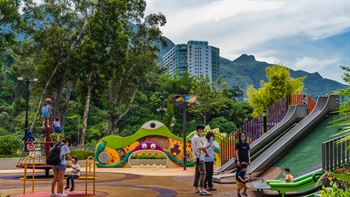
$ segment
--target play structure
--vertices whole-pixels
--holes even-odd
[[[254,178],[258,176],[271,166],[292,167],[296,176],[293,183],[284,183],[278,180],[258,181],[254,181],[252,184],[255,189],[259,191],[266,190],[275,190],[279,192],[278,196],[305,196],[314,193],[320,189],[321,185],[316,186],[314,181],[321,175],[324,169],[328,170],[329,166],[339,166],[344,165],[346,161],[349,161],[349,151],[345,152],[345,144],[342,150],[340,146],[336,147],[333,139],[333,144],[324,145],[324,150],[320,150],[322,142],[328,141],[331,135],[336,133],[339,129],[325,129],[335,117],[339,106],[339,97],[336,95],[330,95],[325,97],[319,97],[314,109],[307,116],[306,109],[306,105],[289,106],[288,111],[282,121],[272,128],[251,144],[251,154],[252,162],[248,169],[247,173],[251,174]],[[236,166],[234,157],[217,170],[218,174],[213,176],[213,181],[219,183],[229,177],[234,179]],[[327,160],[322,157],[331,157]]]
[[[29,163],[26,168],[33,168],[33,165],[35,169],[41,169],[45,170],[45,176],[49,176],[49,172],[52,167],[51,165],[47,165],[46,162],[46,157],[48,156],[50,149],[51,145],[55,144],[57,142],[54,142],[50,141],[50,128],[46,126],[45,131],[46,138],[45,142],[35,141],[28,141],[25,135],[25,149],[22,153],[22,156],[18,162],[16,167],[20,168],[24,168],[24,166],[22,163],[25,159],[27,156],[31,156],[33,158],[34,162]]]
[[[183,155],[186,155],[186,162],[186,166],[194,166],[191,143],[187,143],[186,148],[186,154],[183,151],[183,142],[182,138],[175,135],[161,122],[154,120],[145,123],[136,133],[128,137],[112,136],[107,136],[103,138],[97,143],[94,157],[97,162],[97,166],[103,168],[131,167],[135,168],[140,167],[176,167],[184,165],[183,159]],[[218,166],[220,165],[221,157],[219,146],[220,140],[226,135],[220,133],[218,129],[211,130],[207,125],[204,132],[213,131],[215,135],[215,139],[214,143],[215,147],[214,152]],[[193,135],[193,132],[186,137],[188,142]],[[201,137],[202,142],[204,142],[205,138]]]

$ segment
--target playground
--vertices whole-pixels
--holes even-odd
[[[96,183],[96,196],[102,196],[129,197],[142,195],[146,197],[160,196],[158,197],[187,196],[199,196],[195,194],[192,186],[193,180],[194,168],[189,168],[185,171],[181,168],[99,168],[96,175],[98,179]],[[23,181],[18,179],[23,176],[23,170],[19,169],[13,170],[0,170],[0,193],[2,197],[9,196],[13,197],[18,196],[34,196],[38,197],[43,196],[49,196],[50,192],[51,178],[41,178],[35,179],[35,188],[34,193],[31,193],[31,184],[29,178],[26,188],[27,192],[23,195]],[[217,191],[211,192],[212,196],[236,196],[236,186],[233,184],[215,184]],[[85,196],[85,180],[78,180],[76,183],[76,190],[72,192],[65,190],[68,196]],[[258,193],[250,187],[247,193],[250,196],[258,196]],[[88,184],[88,194],[92,195],[92,185],[90,181]],[[279,170],[275,171],[275,177],[281,172]],[[42,171],[38,170],[37,174],[42,174]],[[273,173],[267,173],[271,176]],[[83,172],[86,169],[82,168]]]
[[[338,114],[334,113],[339,107],[339,96],[330,95],[326,97],[320,97],[311,109],[304,104],[291,105],[282,114],[277,114],[280,118],[275,125],[268,123],[269,129],[266,133],[262,133],[261,122],[254,120],[255,125],[245,126],[247,135],[253,143],[249,144],[251,148],[252,161],[247,173],[254,177],[252,182],[247,183],[249,196],[315,196],[323,184],[315,184],[325,170],[330,171],[345,165],[350,157],[349,151],[344,151],[347,144],[335,147],[335,140],[330,140],[329,136],[338,133],[341,127],[329,127],[333,120],[338,119]],[[189,133],[184,140],[173,134],[165,125],[158,121],[153,120],[145,123],[135,134],[126,137],[114,136],[103,137],[96,145],[95,153],[87,159],[78,161],[82,165],[81,175],[76,181],[75,191],[64,191],[69,196],[137,196],[141,195],[146,196],[197,196],[192,185],[195,171],[191,145],[189,142],[195,132]],[[51,142],[48,137],[46,142],[38,142],[44,144],[46,152],[41,154],[31,153],[20,161],[17,165],[18,169],[0,170],[0,196],[50,196],[50,191],[52,178],[50,166],[45,163],[43,157],[47,156]],[[204,130],[205,134],[210,131],[215,134],[214,148],[215,162],[215,172],[213,179],[217,191],[211,191],[211,196],[237,196],[235,173],[236,165],[233,145],[237,142],[234,134],[228,136],[217,128],[212,129],[207,125]],[[285,183],[281,181],[282,169],[289,166],[294,179],[293,183]],[[268,113],[273,114],[273,109]],[[202,137],[202,142],[206,139]]]

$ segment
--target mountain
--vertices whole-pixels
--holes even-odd
[[[266,73],[265,68],[272,65],[265,62],[257,61],[253,55],[248,55],[244,54],[232,61],[221,57],[220,60],[220,73],[223,79],[232,87],[237,86],[244,91],[252,84],[255,88],[260,88],[260,81],[262,80],[267,81]],[[304,81],[304,92],[309,95],[313,96],[315,99],[319,96],[324,96],[333,91],[347,88],[347,86],[336,81],[324,78],[318,73],[310,73],[303,71],[299,70],[295,71],[290,68],[290,73],[291,77],[295,78],[305,76],[307,77]]]

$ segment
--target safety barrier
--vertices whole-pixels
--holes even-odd
[[[346,147],[350,146],[350,141],[345,141],[341,143],[337,144],[338,141],[342,139],[347,136],[342,136],[322,143],[322,164],[323,170],[329,171],[333,171],[341,167],[345,164],[350,161],[350,151],[348,148],[346,151]]]

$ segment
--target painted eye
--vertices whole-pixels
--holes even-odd
[[[143,129],[150,130],[154,130],[159,128],[163,126],[164,124],[158,121],[150,121],[146,123],[142,126]]]
[[[156,147],[156,146],[153,142],[150,146],[151,149],[155,149]]]
[[[144,143],[141,145],[143,149],[146,149],[147,148],[147,144],[145,143]]]

